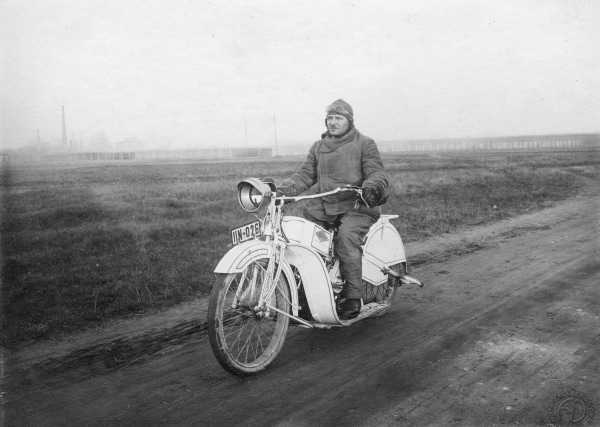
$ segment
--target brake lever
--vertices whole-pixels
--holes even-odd
[[[359,190],[357,190],[357,192],[359,195],[361,200],[365,205],[367,208],[371,208],[365,199],[364,200],[363,194],[363,190],[361,189]]]
[[[360,198],[360,199],[364,204],[367,208],[371,208],[364,198],[363,195],[363,189],[364,188],[355,186],[348,185],[342,189],[347,189],[347,191],[354,191]]]

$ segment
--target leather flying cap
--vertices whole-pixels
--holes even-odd
[[[326,111],[327,115],[338,114],[346,117],[349,121],[353,122],[353,110],[351,106],[347,102],[342,99],[337,99],[339,100],[334,101],[331,105],[327,106]]]

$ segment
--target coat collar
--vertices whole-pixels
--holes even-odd
[[[340,147],[354,140],[358,132],[356,128],[353,128],[352,130],[340,138],[334,138],[330,136],[328,132],[322,135],[322,139],[323,143],[320,148],[319,152],[330,152],[334,151]]]

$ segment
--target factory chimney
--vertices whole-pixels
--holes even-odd
[[[65,150],[66,149],[68,148],[67,139],[67,134],[66,123],[64,105],[60,107],[62,107],[62,146]]]

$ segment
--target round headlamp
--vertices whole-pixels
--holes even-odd
[[[276,191],[276,187],[272,179],[268,178],[264,179],[254,178],[248,178],[238,183],[238,201],[241,207],[246,211],[252,213],[256,212],[262,207],[270,203],[270,197],[264,195],[267,193]]]

